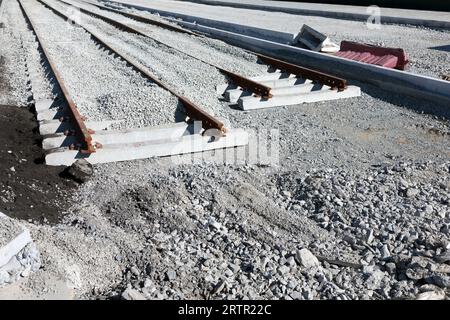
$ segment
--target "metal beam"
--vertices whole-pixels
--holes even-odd
[[[25,7],[22,3],[22,0],[18,0],[19,4],[23,11],[25,16],[29,22],[32,29],[36,36],[38,42],[46,59],[48,62],[60,88],[67,103],[76,128],[75,133],[81,136],[81,152],[88,153],[95,153],[95,147],[92,142],[91,132],[86,126],[84,122],[84,118],[79,112],[76,105],[72,99],[66,86],[62,78],[42,41],[42,36],[37,29],[36,25],[31,16]]]
[[[260,54],[254,53],[261,61],[278,69],[286,72],[292,74],[321,83],[339,91],[344,91],[347,87],[347,80],[333,76],[322,72],[307,68],[296,65],[283,61]]]
[[[186,111],[186,114],[192,119],[201,121],[202,125],[205,130],[213,128],[218,130],[225,135],[227,131],[223,123],[193,103],[185,97],[177,93],[176,90],[163,83],[157,76],[152,74],[148,68],[144,66],[136,60],[113,46],[110,44],[98,34],[91,30],[89,28],[72,18],[73,21],[75,22],[92,36],[97,41],[105,47],[119,56],[136,70],[156,84],[176,96],[183,105]],[[69,18],[66,14],[49,4],[44,0],[37,0],[61,16]]]
[[[74,4],[67,2],[64,0],[57,0],[71,6],[75,7],[85,14],[91,15],[103,20],[115,26],[128,32],[138,34],[149,38],[156,42],[201,62],[211,66],[217,69],[236,85],[259,96],[266,98],[271,98],[272,96],[270,92],[271,88],[250,79],[234,73],[183,51],[176,48],[162,41],[155,38],[150,35],[124,23],[117,21],[106,16],[86,9]],[[119,14],[128,15],[123,12],[98,5],[94,5],[103,9],[114,11]],[[145,22],[146,18],[142,17],[142,22]],[[164,24],[163,28],[167,28]],[[85,2],[90,4],[90,2]]]

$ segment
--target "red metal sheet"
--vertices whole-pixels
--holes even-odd
[[[408,63],[408,59],[405,50],[398,48],[388,48],[348,41],[342,41],[340,51],[335,55],[344,58],[385,67],[390,68],[394,68],[404,70]]]

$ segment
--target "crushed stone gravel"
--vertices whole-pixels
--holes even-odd
[[[63,220],[55,226],[27,223],[39,249],[45,269],[33,275],[28,288],[37,293],[50,287],[46,277],[51,275],[66,283],[76,298],[145,299],[389,299],[433,296],[448,300],[450,239],[449,184],[449,111],[425,102],[383,92],[371,86],[359,83],[364,94],[357,98],[247,112],[240,111],[218,102],[213,86],[221,79],[213,72],[204,79],[197,79],[199,73],[211,70],[190,60],[182,64],[183,57],[140,37],[128,35],[130,45],[125,46],[122,32],[116,32],[116,43],[141,59],[155,59],[150,63],[172,80],[177,89],[204,99],[205,105],[230,121],[231,125],[263,134],[262,129],[279,130],[279,139],[270,140],[279,146],[279,161],[274,164],[249,163],[245,158],[241,164],[224,164],[220,152],[205,152],[203,161],[191,163],[191,155],[93,166],[95,174],[72,195],[76,200]],[[79,70],[66,69],[81,81],[80,69],[88,74],[90,88],[74,81],[81,88],[75,94],[94,114],[117,110],[118,115],[132,115],[134,105],[125,107],[119,95],[107,94],[114,84],[108,83],[102,88],[94,84],[105,83],[104,74],[90,71],[74,62]],[[86,51],[85,60],[113,69],[114,75],[139,87],[147,85],[105,53],[101,55],[85,33],[72,27],[71,32]],[[243,63],[253,59],[222,43],[216,42],[218,50]],[[68,64],[69,43],[55,43],[61,63]],[[196,66],[202,70],[167,70],[172,63]],[[53,20],[46,30],[52,30],[58,22],[46,8],[39,11]],[[100,106],[82,94],[96,91]],[[104,33],[115,30],[91,20]],[[170,101],[162,100],[159,109],[173,107]],[[145,55],[147,50],[164,58],[159,59]],[[194,45],[189,36],[176,35],[183,40]],[[247,68],[257,72],[260,66],[250,64]],[[143,103],[149,98],[143,95],[135,103]],[[181,75],[193,77],[197,82],[185,80]],[[113,109],[100,107],[116,104]],[[206,86],[202,92],[197,86]]]
[[[98,47],[92,40],[88,33],[57,16],[48,9],[39,4],[25,1],[26,5],[34,17],[39,16],[36,27],[43,36],[43,40],[56,64],[80,112],[91,120],[124,120],[120,123],[121,128],[146,126],[173,123],[179,107],[177,100],[169,92],[146,80],[126,65],[125,61],[120,61],[105,50]],[[124,96],[118,104],[111,96]]]

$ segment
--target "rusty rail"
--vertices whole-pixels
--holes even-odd
[[[86,9],[74,4],[66,2],[65,0],[57,0],[59,1],[79,9],[83,13],[102,19],[118,28],[126,31],[144,36],[151,39],[156,42],[190,57],[217,69],[236,85],[257,95],[267,99],[272,97],[271,88],[260,83],[227,70],[178,49],[164,42],[153,37],[152,36],[133,27],[112,19],[103,15]],[[119,14],[125,14],[119,10],[113,10]],[[108,7],[98,6],[107,10],[111,10]],[[146,18],[143,17],[143,23]],[[90,2],[85,2],[90,4]]]
[[[244,89],[250,91],[258,96],[260,96],[267,99],[272,97],[271,88],[260,83],[244,77],[229,71],[219,68],[218,68],[220,72],[227,76],[230,80]]]
[[[105,47],[119,56],[136,70],[150,80],[177,97],[184,107],[188,116],[194,120],[199,120],[202,122],[202,126],[205,130],[213,128],[218,130],[223,133],[227,133],[227,130],[222,122],[206,112],[185,97],[179,94],[172,88],[165,84],[156,76],[151,73],[147,68],[131,57],[109,44],[96,33],[80,23],[80,21],[74,21],[82,28],[91,35],[94,39]],[[58,15],[65,18],[69,18],[66,14],[49,4],[44,0],[37,0],[50,9]]]
[[[322,72],[292,64],[273,58],[253,52],[249,52],[261,58],[259,59],[267,64],[295,75],[315,81],[328,86],[339,91],[344,91],[347,87],[347,80],[327,74]],[[256,82],[213,65],[218,69],[236,84],[264,98],[268,98],[272,97],[271,88],[268,87]],[[83,0],[82,1],[103,9],[111,11],[126,16],[131,15],[120,10],[92,3],[88,1]],[[136,14],[132,14],[132,18],[145,23],[145,22],[152,23],[151,21],[146,21],[147,18]],[[188,55],[205,63],[210,64],[202,60],[187,54]],[[146,36],[160,43],[161,42],[147,35]],[[178,50],[164,43],[162,43],[174,49]]]
[[[39,45],[45,57],[49,64],[58,84],[69,107],[69,110],[74,120],[76,129],[76,133],[81,136],[82,140],[82,146],[80,151],[83,153],[91,153],[95,152],[95,147],[92,142],[93,142],[91,134],[92,131],[87,128],[84,122],[84,118],[80,114],[74,102],[71,97],[65,84],[62,78],[50,56],[42,41],[42,36],[36,28],[36,25],[31,16],[25,7],[22,3],[22,0],[18,0],[20,6],[33,31],[36,36]]]
[[[253,53],[263,62],[276,68],[289,73],[318,82],[322,84],[330,86],[333,89],[338,89],[338,91],[344,91],[347,87],[347,80],[333,76],[322,72],[307,68],[296,65],[260,54]]]

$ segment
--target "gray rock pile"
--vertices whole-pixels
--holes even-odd
[[[312,171],[305,175],[286,174],[279,176],[277,182],[281,190],[280,196],[284,205],[296,214],[303,215],[317,222],[319,226],[337,236],[339,242],[349,247],[362,256],[363,277],[369,290],[383,290],[388,298],[397,298],[420,291],[434,290],[433,297],[441,296],[441,291],[449,289],[450,271],[449,261],[450,243],[449,225],[450,221],[450,186],[449,163],[439,164],[427,163],[400,163],[392,166],[382,165],[366,173],[354,173],[342,170],[331,170]]]
[[[430,163],[401,163],[391,166],[380,166],[364,171],[327,170],[265,175],[266,169],[255,166],[217,166],[213,165],[181,166],[166,171],[158,171],[149,165],[143,168],[143,163],[135,166],[128,164],[130,170],[148,170],[147,175],[135,175],[132,184],[120,182],[113,185],[96,180],[96,194],[93,200],[88,181],[85,196],[95,203],[114,228],[139,237],[143,241],[135,247],[120,247],[121,252],[114,260],[124,268],[119,285],[96,293],[97,297],[129,299],[210,299],[390,299],[394,298],[443,299],[448,298],[449,270],[449,239],[446,229],[449,223],[448,200],[449,165]],[[109,232],[78,218],[74,225],[88,234],[98,237],[110,237]],[[108,177],[108,168],[99,168],[101,176]],[[418,189],[412,198],[408,189]]]

